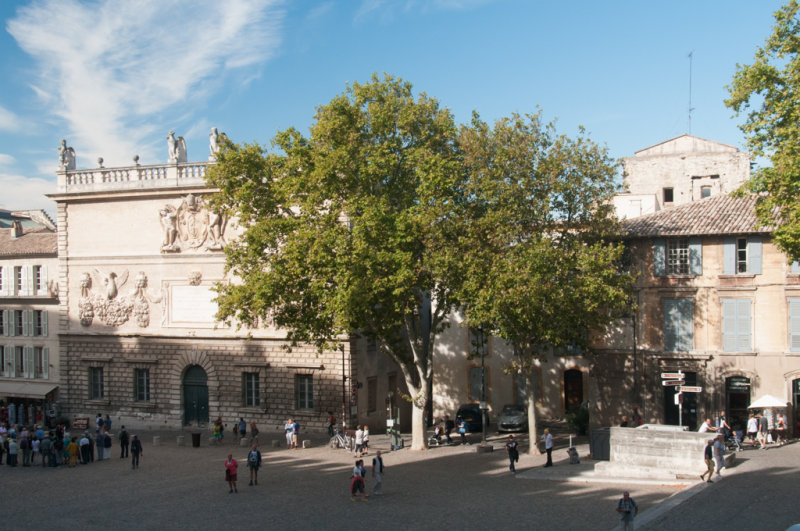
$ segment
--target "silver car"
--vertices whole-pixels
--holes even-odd
[[[497,425],[499,432],[520,431],[524,431],[528,429],[527,409],[522,405],[508,404],[503,407],[498,419]]]

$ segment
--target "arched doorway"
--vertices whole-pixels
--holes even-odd
[[[728,422],[734,429],[746,429],[748,417],[748,407],[751,401],[750,390],[750,379],[742,376],[734,376],[726,378],[726,396],[725,409]]]
[[[198,365],[193,365],[186,370],[183,379],[184,424],[198,423],[196,424],[207,423],[209,420],[209,398],[207,382],[208,378],[204,369]]]
[[[578,408],[583,402],[583,379],[582,371],[575,369],[571,369],[564,372],[564,389],[565,411],[571,411]]]

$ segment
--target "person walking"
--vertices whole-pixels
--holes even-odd
[[[620,531],[633,531],[634,527],[633,525],[635,516],[638,515],[638,506],[633,498],[631,498],[628,491],[624,491],[623,496],[618,502],[617,511],[620,515]]]
[[[509,435],[508,440],[506,445],[506,449],[510,463],[509,468],[512,473],[516,472],[515,468],[515,464],[519,459],[518,444],[513,435]]]
[[[777,416],[776,425],[776,442],[780,447],[784,444],[786,437],[786,427],[787,429],[786,421],[784,415],[779,413]]]
[[[143,451],[142,444],[137,435],[134,435],[131,442],[130,446],[130,450],[132,463],[132,469],[138,469],[140,460],[140,456],[143,455]]]
[[[748,437],[750,440],[752,447],[755,447],[758,433],[758,420],[753,413],[750,413],[746,428]]]
[[[52,456],[51,457],[52,449],[52,441],[50,437],[44,436],[41,441],[39,447],[40,452],[42,460],[42,466],[44,467],[48,466],[51,462]]]
[[[238,424],[238,428],[240,439],[244,439],[246,437],[247,431],[247,423],[243,417],[240,417],[240,420]]]
[[[258,485],[258,471],[261,465],[262,460],[262,456],[256,445],[253,445],[250,450],[248,454],[247,460],[248,468],[250,472],[250,479],[249,486]]]
[[[553,466],[552,460],[553,438],[548,427],[543,432],[542,440],[544,443],[547,456],[547,461],[544,467],[549,467]]]
[[[232,457],[232,454],[229,454],[227,459],[225,462],[225,478],[228,483],[229,487],[229,493],[238,492],[237,485],[237,480],[238,464],[236,460]]]
[[[355,443],[354,452],[353,456],[356,457],[360,456],[362,452],[363,442],[363,432],[362,427],[358,424],[355,431]]]
[[[287,449],[292,449],[293,445],[293,421],[290,417],[285,424],[285,434],[287,446]]]
[[[768,424],[768,420],[763,411],[759,419],[759,441],[761,444],[760,449],[766,449],[767,444],[768,440],[768,431],[769,433]]]
[[[91,451],[90,446],[90,441],[87,433],[85,431],[79,442],[81,461],[82,464],[88,464],[90,460],[90,455]],[[67,447],[69,444],[67,441]],[[65,441],[67,439],[65,436]]]
[[[129,456],[129,443],[130,445],[129,435],[123,424],[118,436],[120,443],[120,451],[121,449],[120,459],[125,458]]]
[[[455,426],[453,421],[450,419],[449,415],[446,414],[444,418],[444,430],[447,444],[452,444],[451,433]]]
[[[704,461],[707,467],[707,471],[700,475],[701,479],[706,481],[710,483],[714,483],[711,479],[715,468],[714,464],[713,451],[714,439],[709,439],[706,446],[704,450]],[[706,474],[708,475],[708,479],[705,478]]]
[[[720,473],[722,468],[725,466],[724,455],[724,435],[718,435],[714,444],[714,456],[716,463],[716,480],[723,479]]]
[[[467,427],[466,423],[464,419],[460,417],[457,418],[458,423],[457,424],[458,430],[461,440],[462,445],[468,444],[466,439]]]
[[[112,440],[109,432],[107,430],[104,434],[103,445],[103,454],[105,460],[109,460],[111,451],[112,444]]]
[[[369,427],[366,425],[363,426],[362,447],[362,451],[361,455],[367,455],[369,450]]]
[[[250,425],[250,435],[251,433],[250,444],[252,445],[256,445],[259,443],[258,434],[259,436],[259,431],[257,425],[255,421],[252,421]]]
[[[373,494],[378,495],[382,494],[382,478],[384,471],[384,466],[383,461],[382,454],[381,450],[377,450],[375,456],[372,461],[372,476],[375,483],[373,489]]]
[[[69,456],[68,466],[72,468],[76,467],[78,459],[79,450],[84,447],[79,447],[78,443],[74,439],[70,439],[70,442],[67,447],[67,451]]]
[[[300,428],[297,419],[293,419],[292,428],[292,444],[294,449],[299,449],[299,434]]]
[[[367,500],[365,492],[365,479],[366,471],[363,464],[363,458],[356,461],[353,470],[351,484],[351,495],[350,500],[355,501],[356,492],[361,494],[361,501],[366,502]]]
[[[329,437],[333,437],[334,435],[334,427],[336,422],[336,418],[332,411],[328,410],[328,433]]]

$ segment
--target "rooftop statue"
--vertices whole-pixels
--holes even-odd
[[[180,135],[176,140],[174,131],[170,131],[167,137],[168,151],[169,158],[168,163],[183,163],[187,162],[186,144],[184,138]]]
[[[215,161],[218,153],[220,149],[222,141],[225,137],[225,132],[219,133],[217,127],[212,127],[209,136],[209,146],[210,150],[209,161]]]
[[[75,155],[75,150],[71,147],[67,146],[65,139],[62,139],[61,144],[58,149],[60,169],[63,170],[76,170]]]

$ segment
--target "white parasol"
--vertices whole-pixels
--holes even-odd
[[[778,408],[785,408],[787,403],[771,395],[764,395],[749,405],[748,409]]]

